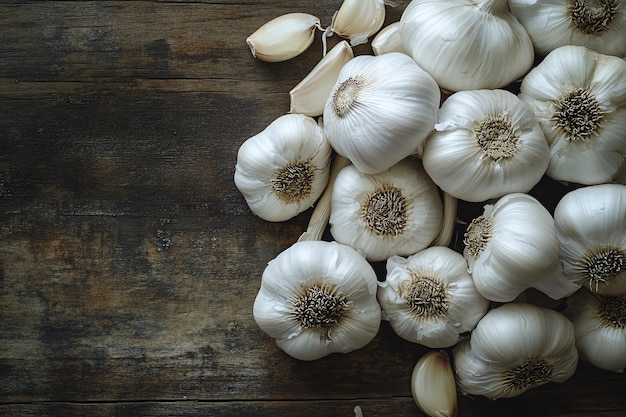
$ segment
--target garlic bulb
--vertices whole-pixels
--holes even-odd
[[[400,22],[398,21],[390,24],[380,30],[371,43],[372,50],[375,55],[381,55],[390,52],[398,52],[408,54],[400,37]]]
[[[523,102],[509,91],[497,90],[484,90],[463,91],[452,94],[441,106],[435,130],[426,141],[422,157],[424,168],[436,184],[444,191],[462,200],[476,202],[500,197],[513,192],[528,192],[537,184],[544,174],[549,162],[549,146],[534,115]]]
[[[338,75],[342,68],[348,61],[354,57],[353,51],[346,41],[341,41],[330,50],[319,62],[305,78],[289,92],[291,101],[290,104],[290,112],[304,114],[311,117],[318,116],[323,114],[325,104],[337,80]]]
[[[415,153],[421,154],[423,142],[433,129],[440,100],[440,91],[435,81],[408,56],[402,53],[392,52],[380,56],[364,55],[358,56],[349,61],[342,69],[324,110],[324,129],[331,144],[336,152],[350,159],[356,168],[365,173],[377,173],[386,170],[406,157]]]
[[[390,258],[387,262],[387,275],[385,281],[379,282],[378,299],[384,315],[397,335],[409,341],[433,348],[445,348],[454,345],[462,338],[462,334],[470,332],[487,311],[489,303],[475,288],[472,278],[467,271],[467,264],[462,255],[447,247],[435,246],[423,250],[405,259],[397,256]]]
[[[253,314],[255,321],[262,330],[276,340],[277,345],[290,356],[300,360],[315,360],[335,352],[345,353],[364,347],[376,336],[380,325],[381,311],[376,298],[377,277],[370,264],[354,249],[336,242],[314,241],[301,241],[294,244],[269,262],[262,276],[261,286],[254,303]]]
[[[492,301],[503,302],[512,301],[527,288],[536,288],[555,300],[568,296],[578,289],[580,285],[569,282],[563,275],[560,264],[559,247],[553,218],[545,207],[533,197],[523,193],[513,193],[500,198],[494,205],[486,205],[482,215],[472,220],[464,236],[464,254],[476,287],[483,296]]]
[[[565,276],[572,281],[583,285],[595,293],[607,295],[626,295],[626,185],[604,184],[584,187],[568,192],[558,203],[555,209],[554,218],[557,235],[560,242],[561,256]]]
[[[421,356],[415,366],[411,378],[411,389],[413,397],[420,410],[430,417],[457,417],[457,398],[455,380],[449,357],[444,351],[431,351]]]
[[[337,174],[331,195],[330,232],[336,241],[353,247],[361,252],[370,261],[382,261],[394,255],[409,255],[427,247],[437,236],[441,228],[442,216],[442,203],[436,187],[426,174],[417,159],[407,158],[387,170],[377,174],[362,174],[353,164],[344,168]]]
[[[526,304],[508,303],[489,311],[480,321],[468,340],[462,342],[454,348],[453,353],[458,389],[465,394],[484,396],[491,399],[515,397],[534,387],[550,382],[563,382],[574,374],[578,361],[578,355],[575,344],[573,324],[561,314],[553,310]]]
[[[480,0],[471,2],[464,0],[413,0],[407,6],[400,19],[401,25],[400,34],[406,50],[421,67],[431,74],[442,89],[452,91],[501,88],[522,77],[532,66],[534,59],[534,50],[530,39],[525,29],[509,11],[507,0]]]
[[[611,182],[626,165],[626,70],[626,61],[619,58],[600,54],[580,46],[563,46],[553,51],[540,63],[524,77],[520,87],[519,97],[528,104],[536,116],[550,145],[550,161],[546,174],[556,180],[589,185]]]
[[[333,18],[330,30],[342,37],[349,39],[351,46],[356,46],[367,42],[367,39],[381,28],[385,19],[385,4],[384,0],[344,0]]]
[[[250,48],[253,57],[269,62],[276,62],[285,61],[294,57],[305,51],[313,42],[316,28],[321,29],[320,20],[315,16],[305,13],[289,13],[277,17],[264,24],[246,39],[246,42]]]
[[[261,218],[268,221],[285,221],[311,207],[323,191],[328,181],[330,159],[332,150],[323,130],[312,118],[299,114],[287,114],[276,119],[261,132],[245,141],[239,148],[234,177],[235,184],[244,197],[251,211]]]
[[[619,372],[623,372],[626,367],[626,298],[620,297],[595,295],[583,289],[567,299],[567,304],[563,314],[573,323],[577,349],[581,358],[602,369]]]
[[[575,45],[584,46],[603,54],[621,56],[626,55],[626,10],[622,1],[614,0],[510,0],[509,4],[512,12],[526,29],[538,54],[545,55],[559,47],[567,45]]]

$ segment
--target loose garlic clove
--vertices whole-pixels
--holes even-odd
[[[453,417],[457,416],[457,398],[455,380],[454,376],[448,355],[442,351],[430,351],[421,357],[414,368],[411,379],[411,387],[413,398],[420,410],[430,417]]]
[[[254,57],[267,62],[279,62],[288,60],[298,55],[304,51],[312,44],[316,28],[321,29],[319,18],[307,13],[288,13],[275,18],[266,23],[249,36],[246,40]]]
[[[299,113],[313,117],[318,116],[323,114],[325,104],[337,80],[340,71],[347,62],[354,57],[353,50],[346,41],[341,41],[327,53],[305,78],[289,92],[291,100],[290,107],[290,113]]]
[[[344,0],[340,8],[333,18],[331,25],[332,32],[349,39],[352,46],[366,43],[368,38],[380,30],[384,22],[385,16],[385,5],[384,0]]]
[[[374,55],[381,55],[390,52],[398,52],[408,54],[400,37],[400,22],[394,22],[381,30],[374,38],[371,43],[371,45]]]

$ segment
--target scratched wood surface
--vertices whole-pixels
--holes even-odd
[[[264,265],[296,240],[305,228],[310,211],[282,224],[265,223],[250,213],[232,180],[238,145],[289,109],[288,91],[307,74],[322,54],[319,38],[305,54],[286,63],[270,64],[252,59],[244,39],[260,25],[283,12],[302,11],[317,15],[326,26],[340,0],[248,1],[1,1],[0,7],[0,416],[354,416],[353,408],[359,404],[365,416],[422,416],[411,398],[409,377],[413,366],[426,349],[400,340],[385,323],[371,345],[347,355],[334,355],[315,362],[299,362],[285,355],[253,322],[252,305]],[[460,416],[519,416],[616,417],[626,415],[625,375],[601,371],[582,362],[574,378],[562,384],[549,384],[511,400],[460,399]],[[565,189],[545,181],[535,190],[553,206]],[[388,7],[387,23],[397,20],[408,1],[396,1],[396,7]],[[460,217],[470,219],[482,208],[462,203]],[[370,53],[369,46],[359,46],[356,53]]]

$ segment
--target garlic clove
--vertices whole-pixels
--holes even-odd
[[[411,387],[413,398],[420,410],[430,417],[453,417],[457,416],[457,397],[455,379],[448,355],[442,351],[430,351],[421,357],[414,368],[411,378]]]
[[[398,52],[408,54],[400,37],[400,22],[394,22],[381,29],[371,42],[371,45],[374,55],[381,55],[390,52]]]
[[[313,117],[318,116],[323,114],[325,104],[336,82],[341,69],[348,61],[354,57],[354,53],[347,41],[341,41],[327,53],[304,79],[289,92],[291,101],[290,108],[290,113],[299,113]]]
[[[246,39],[246,41],[254,57],[267,62],[279,62],[288,60],[298,55],[307,49],[313,42],[316,28],[321,29],[319,18],[307,13],[289,13],[277,17],[264,24]]]
[[[366,43],[368,38],[380,30],[384,22],[385,16],[385,5],[384,0],[344,0],[341,6],[334,16],[331,25],[331,31],[342,37],[349,39],[352,46]]]

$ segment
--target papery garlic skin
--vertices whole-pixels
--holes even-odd
[[[533,64],[534,52],[530,38],[524,28],[509,11],[507,0],[481,0],[477,2],[470,2],[463,0],[413,0],[407,6],[400,19],[401,25],[400,34],[406,50],[421,67],[431,74],[442,89],[450,91],[503,88],[526,74]]]
[[[458,388],[461,393],[482,396],[492,399],[515,397],[532,388],[551,382],[562,382],[570,378],[576,370],[578,359],[572,323],[559,312],[523,303],[507,303],[491,310],[482,318],[468,340],[463,341],[453,349],[453,354]]]
[[[252,212],[264,220],[276,222],[285,221],[310,208],[324,190],[329,178],[329,168],[332,149],[321,127],[310,117],[299,114],[287,114],[277,118],[261,132],[246,140],[239,148],[234,176],[235,185],[242,194]]]
[[[604,184],[579,188],[569,192],[559,201],[555,209],[554,218],[557,235],[560,242],[561,257],[565,276],[573,282],[583,285],[595,293],[606,295],[626,295],[626,185],[614,184]]]
[[[537,53],[544,56],[556,48],[567,45],[585,46],[599,53],[623,57],[626,53],[626,10],[623,3],[618,0],[601,0],[597,1],[587,0],[509,0],[511,11],[526,29],[532,41]]]
[[[435,246],[423,250],[407,258],[393,257],[387,260],[387,273],[385,281],[379,282],[378,299],[383,311],[383,317],[388,320],[395,333],[406,340],[432,348],[444,348],[452,346],[462,339],[464,333],[469,333],[486,313],[490,302],[476,290],[471,276],[467,271],[467,264],[462,255],[447,247]]]
[[[477,90],[457,92],[448,97],[441,106],[434,132],[427,139],[422,157],[424,167],[435,183],[444,191],[455,197],[466,201],[477,202],[499,197],[512,192],[528,192],[537,184],[544,174],[549,162],[549,146],[535,117],[526,104],[509,91],[497,90]]]
[[[300,54],[310,47],[313,42],[316,28],[320,29],[320,19],[308,13],[289,13],[277,17],[264,24],[246,39],[246,42],[250,48],[253,57],[269,62],[279,62],[288,60]]]
[[[344,0],[334,17],[331,26],[331,31],[342,37],[349,39],[351,46],[356,46],[367,42],[369,37],[379,31],[383,24],[386,16],[384,0]]]
[[[547,209],[532,196],[521,193],[513,193],[502,197],[494,205],[485,205],[483,214],[473,220],[468,227],[464,237],[465,246],[463,254],[469,265],[469,271],[479,292],[487,299],[498,302],[510,302],[526,289],[531,287],[539,290],[555,300],[568,296],[575,292],[580,286],[567,280],[563,275],[560,262],[559,246],[554,221]]]
[[[456,417],[458,412],[457,401],[456,384],[453,372],[448,355],[443,351],[430,351],[420,357],[413,370],[411,378],[411,389],[414,400],[420,409],[429,417]]]
[[[365,346],[376,336],[380,325],[381,311],[376,299],[377,281],[376,274],[369,263],[354,249],[336,242],[314,241],[301,241],[294,244],[269,262],[262,276],[261,286],[254,302],[253,313],[255,321],[262,330],[276,340],[276,344],[289,355],[297,359],[306,361],[315,360],[336,352],[347,353]]]
[[[398,21],[390,24],[381,29],[371,42],[371,45],[374,55],[380,55],[391,52],[400,52],[408,55],[400,36],[400,22]]]
[[[626,70],[626,61],[613,56],[603,55],[580,46],[563,46],[551,52],[525,76],[521,84],[519,97],[528,104],[536,116],[550,145],[550,162],[545,174],[556,180],[587,185],[606,183],[619,176],[626,166]]]
[[[421,155],[423,143],[434,127],[441,94],[439,88],[430,75],[423,70],[407,55],[395,51],[378,56],[361,55],[350,60],[342,69],[324,110],[324,128],[328,138],[336,152],[350,159],[354,166],[362,172],[372,174],[384,171],[408,156],[415,154]]]
[[[370,262],[381,261],[395,255],[407,256],[427,247],[436,238],[440,231],[443,213],[442,203],[436,186],[425,173],[418,160],[407,158],[387,170],[377,174],[363,174],[353,165],[343,168],[336,177],[331,196],[330,232],[336,241],[353,247],[361,252]]]
[[[325,103],[328,99],[335,84],[340,71],[347,62],[354,57],[353,51],[346,41],[341,41],[328,52],[311,71],[308,75],[289,92],[290,96],[290,112],[303,114],[313,117],[323,115]]]
[[[580,358],[601,369],[623,373],[626,366],[626,298],[620,297],[595,295],[583,289],[568,298],[563,314],[573,323],[576,340],[576,346],[579,352]]]

